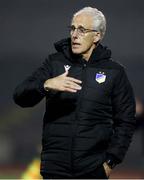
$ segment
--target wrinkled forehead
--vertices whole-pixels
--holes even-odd
[[[86,28],[93,28],[93,19],[91,15],[85,13],[81,13],[83,14],[80,14],[76,16],[74,16],[72,20],[71,25],[74,25],[77,29],[77,27],[82,26]]]

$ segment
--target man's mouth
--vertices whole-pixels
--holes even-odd
[[[74,47],[78,47],[82,44],[76,42],[72,42],[72,46]]]

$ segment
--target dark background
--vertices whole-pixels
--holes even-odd
[[[107,31],[103,43],[111,49],[113,53],[113,59],[123,64],[126,68],[127,73],[133,87],[136,96],[143,98],[144,87],[143,83],[144,51],[143,43],[144,23],[144,0],[123,0],[119,1],[113,0],[35,0],[0,0],[0,166],[17,166],[27,165],[34,156],[39,156],[39,153],[41,138],[42,118],[44,113],[44,101],[35,107],[23,109],[14,104],[12,97],[13,92],[15,87],[38,67],[39,67],[49,53],[56,51],[54,50],[53,43],[70,35],[69,34],[67,28],[70,23],[72,15],[78,10],[86,6],[90,6],[95,7],[102,11],[106,17],[107,21]],[[142,141],[140,132],[136,131],[133,142],[128,152],[124,162],[117,169],[134,169],[139,170],[144,169],[144,165],[142,158],[144,159],[144,153],[141,145]]]

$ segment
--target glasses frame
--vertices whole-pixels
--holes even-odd
[[[76,31],[74,30],[77,30],[77,33],[80,35],[85,35],[86,33],[93,32],[99,32],[97,30],[84,28],[83,26],[80,26],[76,28],[74,25],[68,26],[69,29],[71,34],[72,34]],[[72,29],[73,26],[74,29]],[[81,28],[81,29],[80,30],[80,28]]]

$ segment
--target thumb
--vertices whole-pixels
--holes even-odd
[[[68,74],[68,70],[67,70],[61,75],[63,76],[67,76]]]

